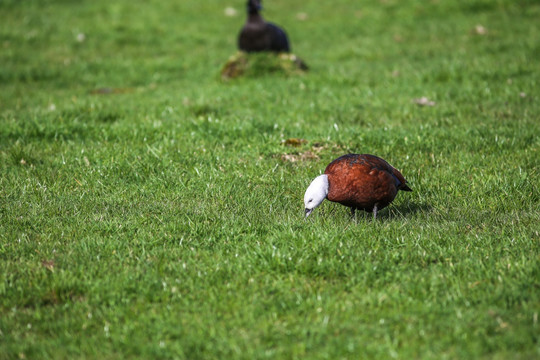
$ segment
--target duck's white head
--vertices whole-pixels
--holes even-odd
[[[304,196],[305,212],[306,217],[310,215],[310,214],[315,208],[321,204],[326,197],[328,193],[329,184],[327,175],[323,174],[315,178],[311,183],[307,189]]]

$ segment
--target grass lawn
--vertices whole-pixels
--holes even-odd
[[[540,359],[540,198],[539,194],[540,144],[540,1],[530,0],[405,0],[265,1],[264,16],[287,29],[294,50],[311,68],[305,75],[264,72],[222,82],[220,68],[236,50],[236,36],[244,21],[244,0],[125,1],[0,0],[0,359],[128,359],[132,358],[229,359]],[[305,189],[332,159],[349,152],[378,154],[401,171],[414,192],[401,192],[391,206],[381,211],[376,221],[363,212],[356,223],[350,219],[348,208],[326,201],[304,222],[303,197]]]

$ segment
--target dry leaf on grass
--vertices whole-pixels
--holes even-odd
[[[484,26],[480,25],[476,25],[474,29],[474,33],[478,35],[483,35],[487,34],[487,30]]]
[[[308,15],[306,13],[302,12],[296,14],[296,18],[301,21],[304,21],[308,19]]]
[[[54,260],[43,260],[41,263],[43,267],[44,267],[48,270],[52,272],[54,272],[55,263]]]
[[[436,103],[434,101],[430,100],[426,97],[422,97],[413,100],[414,103],[420,106],[435,106]]]
[[[238,12],[235,8],[231,7],[226,7],[224,11],[225,16],[231,17],[236,16]]]
[[[282,144],[288,146],[292,146],[297,147],[303,144],[307,143],[307,140],[300,138],[290,138],[283,141],[282,140]]]

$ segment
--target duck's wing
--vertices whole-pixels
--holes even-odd
[[[272,23],[266,23],[266,30],[270,36],[271,42],[269,50],[279,52],[290,52],[290,44],[286,33],[283,29],[276,25]]]
[[[407,186],[407,181],[401,173],[382,158],[373,155],[367,154],[363,154],[358,156],[365,160],[364,161],[372,166],[372,167],[381,171],[386,171],[391,174],[391,176],[395,179],[395,183],[398,190],[407,191],[412,191],[408,185]]]

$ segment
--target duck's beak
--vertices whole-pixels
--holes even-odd
[[[305,211],[305,218],[307,218],[313,210],[314,209],[310,209],[306,208]]]

